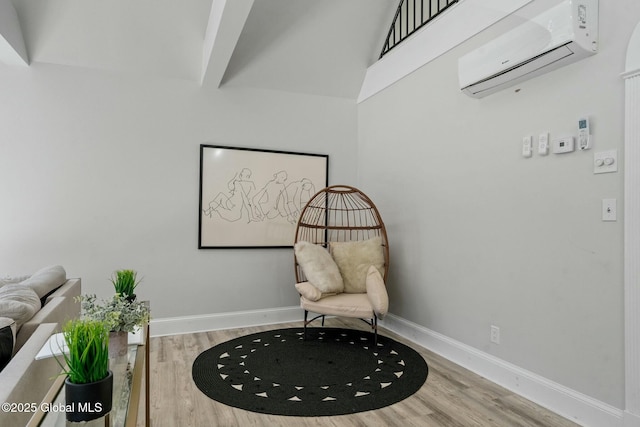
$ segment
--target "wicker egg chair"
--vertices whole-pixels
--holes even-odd
[[[294,255],[295,265],[296,287],[299,291],[301,306],[304,310],[304,336],[306,340],[306,325],[321,317],[323,327],[325,315],[359,318],[370,325],[377,345],[377,319],[385,314],[388,307],[388,299],[385,286],[389,263],[389,248],[385,226],[376,207],[369,197],[356,188],[344,185],[334,185],[321,190],[312,197],[301,212],[297,225],[295,236],[295,244],[304,241],[319,245],[330,251],[341,242],[363,242],[354,244],[357,246],[365,242],[379,242],[381,255],[376,254],[378,275],[377,294],[372,296],[367,278],[367,290],[363,293],[341,293],[325,296],[314,302],[301,293],[298,285],[308,280],[296,254],[297,246]],[[318,315],[308,320],[309,311]]]

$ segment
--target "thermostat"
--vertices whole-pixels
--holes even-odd
[[[566,136],[553,140],[553,153],[558,154],[573,152],[575,149],[575,142],[573,136]]]

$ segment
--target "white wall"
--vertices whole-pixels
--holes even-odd
[[[622,173],[593,175],[593,152],[617,148],[622,156],[624,91],[622,77],[627,42],[640,16],[640,3],[633,0],[615,2],[600,1],[600,54],[520,85],[480,100],[465,97],[457,87],[457,58],[509,28],[508,21],[501,22],[359,105],[359,186],[377,202],[388,228],[391,252],[390,312],[616,407],[624,406]],[[567,132],[576,134],[577,118],[590,114],[595,142],[591,151],[526,159],[520,156],[522,136],[548,131],[552,138]],[[618,222],[601,222],[601,199],[618,198]],[[490,343],[490,324],[501,327],[501,344]]]
[[[79,68],[34,64],[27,69],[0,65],[0,275],[26,273],[48,264],[63,264],[71,277],[82,277],[84,291],[106,296],[111,293],[110,274],[117,268],[135,268],[144,278],[138,296],[152,301],[153,318],[160,318],[290,306],[298,304],[294,286],[292,251],[288,249],[238,250],[197,250],[198,220],[199,151],[201,143],[329,154],[330,183],[355,181],[357,134],[355,101],[266,91],[234,89],[206,91],[193,82],[111,74]]]
[[[108,275],[117,268],[135,268],[145,277],[139,295],[152,300],[154,318],[160,318],[295,306],[291,250],[197,250],[199,144],[207,143],[330,154],[330,183],[356,183],[376,201],[388,227],[391,249],[391,311],[397,315],[619,408],[623,407],[623,397],[622,174],[592,175],[591,160],[594,151],[623,147],[623,72],[626,43],[640,15],[640,3],[630,0],[614,2],[600,1],[600,54],[522,84],[518,93],[509,89],[479,101],[465,97],[457,88],[457,58],[509,27],[505,20],[356,107],[354,100],[235,88],[207,92],[193,82],[119,75],[80,68],[33,64],[29,69],[0,66],[0,273],[26,273],[47,264],[63,263],[70,276],[82,277],[84,291],[109,295]],[[576,118],[590,113],[596,145],[592,151],[527,159],[520,157],[520,140],[526,134],[575,132]],[[618,223],[604,223],[599,219],[602,198],[618,198]],[[501,327],[501,345],[489,343],[489,325]]]

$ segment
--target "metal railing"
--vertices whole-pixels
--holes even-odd
[[[383,47],[380,57],[381,58],[392,49],[416,31],[432,20],[458,1],[459,0],[401,0],[395,15]]]

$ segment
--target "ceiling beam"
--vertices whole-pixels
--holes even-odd
[[[29,66],[29,61],[27,51],[17,13],[13,5],[10,0],[0,0],[0,62],[10,65],[14,65]]]
[[[205,37],[203,49],[203,64],[200,82],[202,86],[219,88],[234,50],[254,2],[254,0],[213,0]]]

